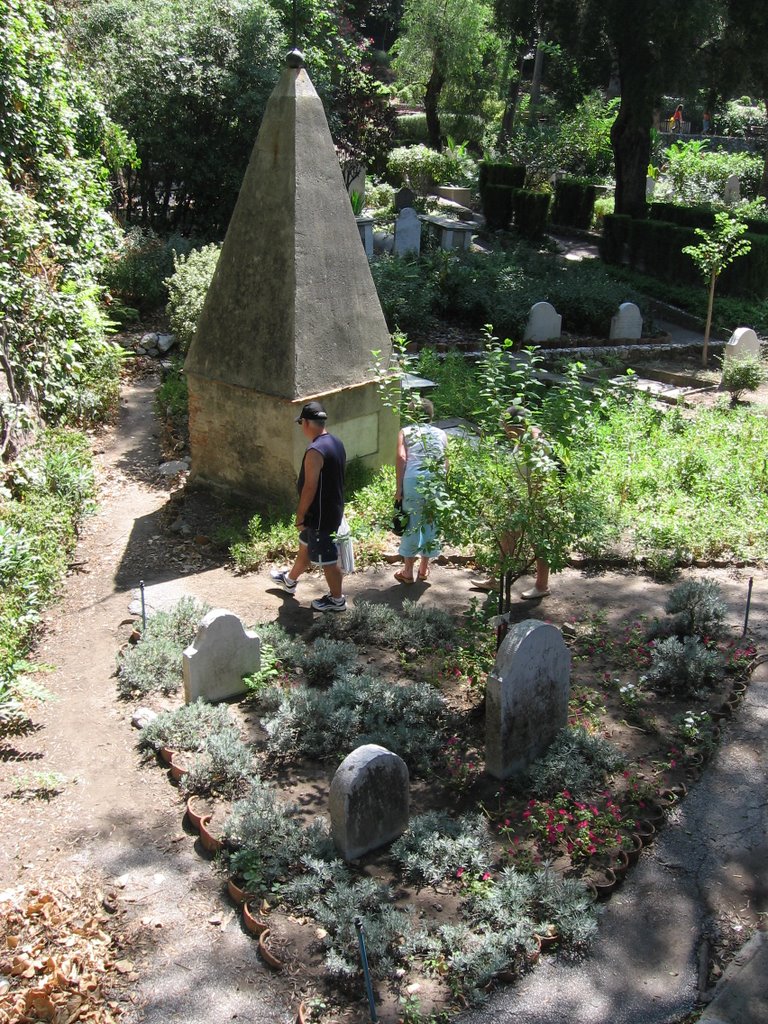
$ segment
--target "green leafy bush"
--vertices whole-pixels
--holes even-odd
[[[448,184],[462,186],[474,184],[476,177],[476,165],[463,146],[448,147],[442,151],[433,150],[424,145],[396,147],[390,153],[387,166],[388,175],[393,184],[398,185],[408,184],[418,195],[425,196],[435,185]]]
[[[173,271],[176,258],[189,252],[192,244],[189,240],[177,235],[165,240],[161,238],[151,229],[136,226],[128,229],[124,236],[119,250],[105,268],[104,281],[111,294],[126,304],[137,307],[144,313],[156,310],[168,301],[167,279]]]
[[[433,309],[435,286],[422,272],[419,260],[407,257],[383,255],[371,262],[371,272],[388,326],[391,331],[399,330],[415,334],[428,328],[434,320]]]
[[[174,256],[174,273],[165,282],[169,295],[167,309],[170,324],[182,353],[187,352],[195,333],[206,295],[220,255],[220,246],[212,243],[185,255]]]
[[[728,359],[724,361],[722,370],[721,385],[722,389],[729,392],[733,403],[738,402],[742,395],[748,392],[753,392],[758,390],[768,378],[768,373],[765,366],[758,357],[742,357],[737,359]]]
[[[134,695],[158,691],[168,694],[176,692],[182,680],[182,657],[184,649],[191,643],[196,634],[201,620],[209,609],[192,598],[184,597],[170,610],[157,612],[148,619],[146,627],[136,645],[127,649],[119,658],[117,690],[120,697],[127,699]]]
[[[86,437],[75,431],[61,429],[41,432],[33,446],[28,447],[5,477],[4,487],[0,489],[0,687],[10,700],[23,664],[23,657],[28,652],[42,608],[53,597],[66,570],[68,558],[74,548],[80,522],[93,509],[94,481],[90,449]]]

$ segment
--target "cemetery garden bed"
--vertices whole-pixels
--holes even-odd
[[[638,619],[617,630],[600,614],[562,626],[572,659],[568,726],[523,781],[502,783],[484,773],[486,672],[492,666],[497,639],[478,605],[459,623],[438,610],[404,606],[404,615],[359,601],[352,613],[319,622],[301,639],[272,623],[259,626],[267,654],[246,698],[224,706],[181,705],[174,696],[156,704],[169,710],[142,732],[141,745],[150,753],[166,745],[189,749],[179,789],[184,796],[200,792],[212,814],[210,828],[223,844],[213,864],[250,893],[247,914],[257,932],[269,927],[266,947],[288,985],[299,990],[309,1020],[368,1020],[353,918],[362,917],[378,1006],[383,1018],[449,1015],[499,985],[512,983],[549,952],[580,956],[595,929],[600,899],[607,898],[698,776],[718,741],[720,725],[742,696],[756,653],[752,644],[724,634],[715,587],[686,584],[663,622]],[[377,742],[401,755],[410,769],[410,826],[401,840],[347,864],[337,858],[325,824],[332,776],[345,754],[365,742]],[[122,696],[132,696],[130,654],[120,667]],[[185,609],[190,624],[202,609]],[[133,650],[153,642],[149,631]]]

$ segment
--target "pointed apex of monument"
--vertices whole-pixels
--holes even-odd
[[[285,61],[286,66],[290,68],[300,68],[304,67],[304,55],[299,49],[294,47],[293,49],[286,54]]]

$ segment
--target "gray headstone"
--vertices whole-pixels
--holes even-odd
[[[656,185],[656,180],[650,176],[646,176],[646,198],[651,199],[654,194]]]
[[[253,632],[245,629],[240,619],[233,613],[223,609],[213,609],[203,618],[194,641],[183,653],[183,672],[185,700],[188,704],[201,697],[207,701],[215,702],[247,692],[241,677],[260,670],[260,638]]]
[[[511,628],[498,651],[493,670],[488,677],[486,689],[486,770],[494,777],[503,779],[524,773],[532,762],[544,753],[560,730],[567,724],[571,656],[560,632],[555,626],[528,618]]]
[[[410,189],[406,187],[402,187],[394,196],[394,201],[395,209],[398,213],[407,208],[412,208],[416,198],[416,194]]]
[[[752,328],[740,327],[735,330],[726,344],[724,350],[724,361],[742,359],[746,357],[760,358],[760,345],[758,337]]]
[[[332,838],[344,860],[355,859],[399,837],[407,829],[409,810],[409,775],[407,767],[399,756],[376,744],[367,744],[357,748],[348,755],[337,770],[331,783],[329,799]]]
[[[413,254],[418,255],[420,250],[421,232],[421,222],[414,208],[407,207],[400,212],[395,222],[394,241],[394,253],[398,255]]]
[[[561,317],[550,303],[542,301],[534,304],[531,308],[523,338],[524,341],[543,341],[561,337]]]
[[[639,309],[635,303],[626,302],[621,304],[617,313],[611,320],[610,339],[639,339],[642,334],[642,317]]]
[[[373,226],[374,222],[372,217],[365,215],[357,215],[356,220],[362,243],[367,257],[372,258],[374,250],[374,237]]]
[[[739,175],[734,173],[729,176],[726,182],[724,193],[724,202],[727,204],[732,204],[740,200],[740,182]]]

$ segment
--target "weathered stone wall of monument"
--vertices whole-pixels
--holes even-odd
[[[305,398],[293,402],[216,381],[201,380],[191,373],[188,377],[190,433],[196,440],[191,482],[206,485],[237,495],[256,507],[294,506],[296,502],[296,479],[307,442],[295,421]],[[349,461],[358,456],[372,468],[394,463],[398,425],[393,413],[382,406],[374,383],[321,396],[328,413],[328,431],[340,437],[345,446]]]

